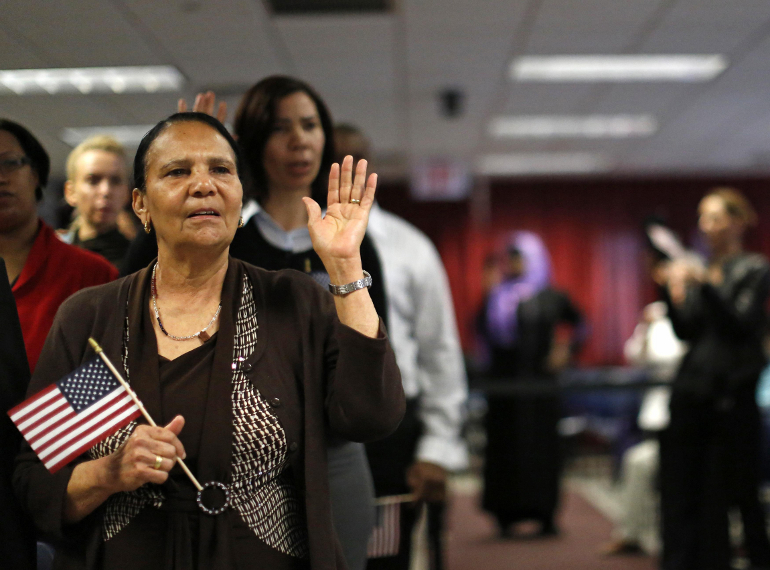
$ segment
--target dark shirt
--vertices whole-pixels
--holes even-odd
[[[5,262],[0,257],[0,352],[0,558],[3,568],[10,570],[27,570],[34,568],[35,556],[35,541],[31,523],[23,513],[13,492],[11,481],[11,476],[13,469],[13,459],[20,447],[21,435],[5,412],[22,401],[29,382],[30,373],[26,358],[25,348],[15,302],[6,277]]]
[[[102,256],[119,269],[122,270],[122,265],[129,248],[131,242],[116,228],[87,240],[81,241],[77,230],[72,232],[72,245],[91,251]]]
[[[196,476],[202,481],[229,481],[233,467],[234,419],[248,416],[233,414],[233,377],[243,378],[269,403],[286,436],[288,447],[287,462],[306,512],[310,562],[315,570],[335,570],[342,567],[341,554],[332,528],[326,463],[328,430],[352,440],[365,441],[387,436],[397,425],[404,413],[404,395],[394,355],[381,326],[378,338],[368,338],[338,322],[333,297],[296,271],[267,272],[231,258],[222,293],[223,306],[208,387]],[[127,343],[127,364],[130,383],[152,417],[166,419],[161,393],[157,345],[143,341],[137,326],[149,312],[146,298],[151,272],[148,268],[134,275],[71,297],[59,312],[28,391],[33,394],[95,356],[86,339],[96,338],[115,363]],[[61,520],[67,485],[75,464],[87,459],[85,455],[51,475],[27,446],[17,458],[14,479],[17,495],[40,529],[57,544],[57,568],[70,569],[97,568],[156,569],[160,567],[190,568],[189,560],[173,560],[181,533],[167,539],[167,520],[149,503],[130,522],[109,540],[109,549],[103,548],[102,523],[107,504],[73,526]],[[275,563],[248,546],[259,543],[242,539],[249,531],[234,508],[218,517],[201,517],[198,554],[206,568],[237,566],[227,559],[249,560],[245,568],[268,568]],[[244,275],[253,285],[253,325],[259,334],[236,331]],[[233,361],[236,343],[253,343],[253,352],[243,361]],[[114,555],[109,565],[100,557],[107,549]],[[127,316],[130,334],[123,337]]]
[[[547,361],[553,345],[554,334],[558,325],[563,324],[571,325],[574,329],[572,336],[574,353],[579,347],[585,334],[582,314],[574,305],[567,294],[547,287],[518,305],[517,312],[518,331],[516,343],[511,347],[501,348],[490,342],[491,360],[490,376],[526,379],[549,377],[553,375],[547,370]],[[485,305],[479,319],[484,319],[487,312]],[[480,334],[486,335],[483,327]],[[479,325],[484,327],[484,320]]]
[[[707,283],[689,288],[683,306],[674,306],[666,293],[665,297],[669,306],[669,314],[676,334],[691,346],[672,385],[672,399],[685,395],[703,399],[720,399],[729,396],[739,389],[753,390],[759,375],[766,363],[762,342],[766,324],[765,306],[770,290],[770,267],[764,257],[754,254],[741,254],[726,261],[722,266],[723,280],[718,286]]]

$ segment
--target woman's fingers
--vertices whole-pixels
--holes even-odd
[[[150,455],[143,459],[146,466],[153,470],[169,472],[173,468],[176,463],[176,458],[171,458],[159,454],[155,455]]]
[[[179,435],[179,434],[184,426],[185,422],[184,417],[180,415],[177,415],[163,429],[171,431],[175,435]]]
[[[346,204],[350,201],[352,185],[352,172],[353,160],[352,156],[348,155],[343,160],[340,171],[339,196],[339,200],[341,204]]]
[[[378,177],[377,173],[373,173],[369,175],[364,193],[361,199],[361,206],[368,211],[371,207],[373,205],[375,196]]]
[[[226,119],[227,113],[227,103],[224,101],[220,101],[217,112],[216,117],[220,123],[224,124]]]
[[[157,456],[167,458],[174,463],[179,456],[177,448],[173,444],[164,442],[157,440],[152,440],[143,448],[142,453],[152,457],[153,459]]]
[[[154,454],[160,454],[169,457],[179,457],[183,459],[187,456],[182,444],[177,436],[181,431],[184,425],[184,418],[181,416],[177,416],[165,427],[154,427],[143,425],[137,428],[129,441],[134,447],[149,450]],[[161,450],[169,450],[164,452]]]
[[[227,105],[225,101],[221,101],[217,107],[216,102],[216,95],[212,90],[206,92],[197,94],[191,111],[204,113],[216,117],[220,122],[225,123],[227,112]],[[178,112],[187,112],[189,109],[186,100],[181,97],[178,101]],[[216,115],[214,111],[216,105]]]
[[[312,226],[316,224],[322,220],[322,211],[318,203],[311,198],[305,197],[302,199],[304,204],[305,204],[308,215],[308,225]]]
[[[356,167],[355,176],[350,195],[350,200],[356,200],[361,201],[364,193],[364,187],[366,179],[366,171],[368,163],[365,159],[360,159]]]
[[[330,170],[328,188],[327,207],[340,202],[339,188],[340,178],[340,165],[337,163],[333,163]]]

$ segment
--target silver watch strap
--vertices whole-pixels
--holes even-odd
[[[372,277],[368,272],[363,270],[364,278],[344,285],[339,285],[329,284],[329,289],[332,294],[339,296],[343,296],[360,289],[371,287],[372,283]]]

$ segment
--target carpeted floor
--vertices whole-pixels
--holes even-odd
[[[448,570],[654,570],[658,568],[656,559],[642,555],[604,557],[597,554],[597,549],[611,538],[612,524],[575,492],[565,490],[559,520],[560,535],[552,538],[528,538],[503,540],[498,538],[493,519],[478,508],[478,493],[473,491],[453,492],[448,519],[449,528],[447,560]]]

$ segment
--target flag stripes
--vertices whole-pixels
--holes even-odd
[[[367,554],[368,558],[377,558],[397,555],[399,552],[401,521],[400,523],[401,509],[401,504],[399,501],[376,505],[376,519],[375,526],[370,537],[367,549]]]
[[[91,361],[73,373],[10,410],[8,414],[49,471],[53,473],[88,449],[140,415],[140,411],[126,390],[100,362]]]

